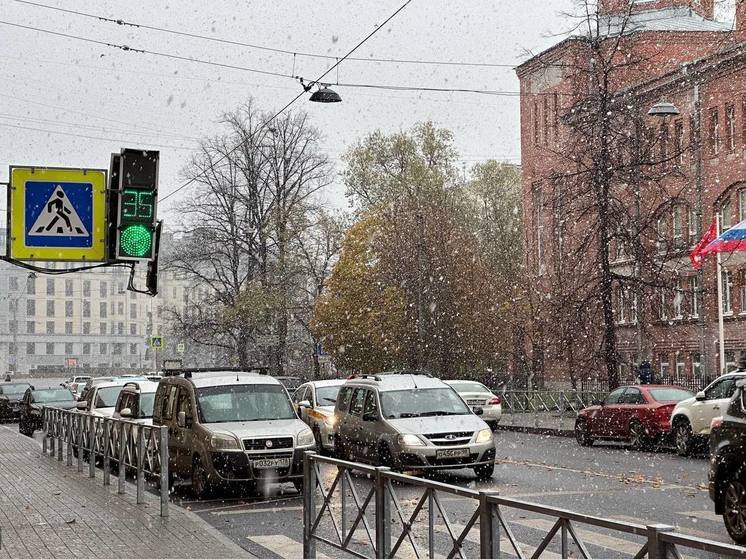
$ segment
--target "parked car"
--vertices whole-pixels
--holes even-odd
[[[395,469],[432,470],[472,468],[479,479],[487,479],[492,476],[495,464],[495,449],[492,431],[482,419],[463,400],[449,385],[425,373],[410,371],[396,374],[366,375],[348,379],[340,390],[335,409],[334,441],[336,454],[342,459],[362,461]]]
[[[682,401],[674,408],[671,420],[674,439],[677,453],[682,456],[690,455],[698,446],[704,446],[710,433],[710,425],[713,419],[722,415],[736,389],[736,384],[738,380],[746,378],[746,373],[729,373],[718,378],[704,389],[692,397]]]
[[[89,378],[81,388],[79,386],[78,395],[78,400],[86,400],[88,393],[92,387],[98,384],[106,383],[110,383],[114,381],[114,377],[110,376],[105,376],[101,377],[93,377]]]
[[[32,437],[34,431],[42,428],[42,411],[45,406],[64,409],[74,409],[76,406],[76,401],[70,389],[64,388],[36,389],[28,388],[24,394],[21,403],[19,422],[19,433]]]
[[[84,399],[78,401],[76,408],[81,412],[88,413],[96,416],[109,417],[113,415],[117,399],[126,381],[124,380],[114,380],[112,381],[95,384],[87,390],[86,394]]]
[[[283,386],[290,392],[295,390],[302,384],[302,380],[298,377],[290,376],[276,376],[275,378],[282,383]]]
[[[336,421],[334,410],[339,389],[344,384],[344,380],[323,380],[309,382],[300,386],[293,394],[292,400],[301,419],[309,425],[313,431],[318,452],[332,451],[334,447],[334,433],[333,428]]]
[[[740,378],[736,383],[734,394],[728,404],[723,406],[723,416],[712,419],[709,439],[710,457],[709,480],[709,494],[714,503],[716,514],[722,515],[725,526],[732,539],[740,544],[746,544],[746,380]]]
[[[155,398],[153,424],[169,427],[169,470],[176,478],[191,479],[193,491],[198,498],[204,497],[220,484],[255,484],[259,482],[293,482],[299,491],[303,483],[302,460],[304,451],[314,449],[315,441],[311,429],[297,417],[285,387],[275,378],[262,374],[226,371],[220,372],[198,373],[167,377],[159,382]]]
[[[112,416],[114,419],[126,419],[149,425],[152,425],[153,410],[156,391],[158,386],[157,382],[147,380],[145,381],[138,381],[126,382],[119,393]]]
[[[74,376],[62,383],[60,386],[68,389],[77,397],[79,393],[85,385],[92,377],[90,376]]]
[[[27,389],[33,388],[32,384],[15,382],[11,383],[5,382],[0,384],[0,420],[8,421],[11,420],[18,420],[20,416],[21,401]]]
[[[482,409],[482,419],[495,431],[501,418],[502,406],[502,401],[500,397],[496,395],[488,388],[479,382],[466,380],[448,380],[444,382],[453,388],[464,400],[473,409],[478,408]]]
[[[652,444],[664,441],[670,432],[670,421],[671,413],[677,403],[692,396],[691,392],[681,387],[668,385],[636,385],[617,388],[608,395],[605,400],[580,411],[575,421],[575,435],[578,443],[582,446],[591,446],[596,439],[628,441],[635,450],[646,448]]]

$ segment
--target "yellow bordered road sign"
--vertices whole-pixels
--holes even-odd
[[[149,345],[152,349],[157,350],[159,350],[163,348],[164,344],[164,340],[163,336],[150,336],[149,339]]]
[[[106,260],[106,191],[107,171],[98,169],[47,168],[43,167],[11,167],[8,195],[8,256],[20,260],[69,261],[84,261],[97,262]]]

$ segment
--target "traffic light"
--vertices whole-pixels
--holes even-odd
[[[110,234],[109,255],[111,261],[151,261],[157,257],[156,236],[157,217],[156,212],[159,152],[130,149],[122,149],[120,155],[112,154],[111,181],[110,216],[114,217]]]
[[[147,290],[151,296],[156,296],[158,293],[158,257],[160,242],[162,224],[159,220],[156,227],[155,238],[155,257],[147,263],[146,286]]]

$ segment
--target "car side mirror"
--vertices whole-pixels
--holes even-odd
[[[76,409],[83,411],[86,411],[87,409],[87,401],[83,400],[84,401],[78,401],[76,404]]]
[[[186,426],[186,414],[184,411],[180,411],[177,415],[177,423],[178,427],[183,428],[187,427]]]
[[[65,388],[65,384],[64,383],[60,383],[60,385],[58,386]]]
[[[310,401],[308,400],[303,400],[298,403],[299,408],[310,408],[312,407]]]
[[[120,412],[120,416],[123,418],[131,418],[132,416],[132,412],[131,408],[128,407],[123,409]]]
[[[701,392],[696,393],[695,397],[696,401],[705,401],[706,399],[706,395],[704,391],[699,391]]]
[[[484,409],[481,407],[475,407],[473,410],[474,414],[478,416],[480,416],[484,414]]]

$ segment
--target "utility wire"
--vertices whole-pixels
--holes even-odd
[[[333,65],[321,74],[313,83],[317,83],[341,64],[341,63],[387,24],[410,4],[412,0],[407,0],[380,25],[376,27]],[[306,93],[305,88],[299,93],[269,119],[263,123],[261,127],[254,133],[257,134],[265,128]],[[173,191],[158,200],[161,203],[193,183],[198,178],[206,172],[203,172],[191,178]],[[211,165],[211,167],[230,156],[235,151],[240,148],[242,144],[238,144],[224,154]]]
[[[123,26],[133,27],[204,40],[214,42],[289,55],[338,61],[339,56],[329,55],[291,50],[254,44],[165,28],[144,24],[129,22],[119,18],[111,18],[103,16],[44,4],[27,0],[12,0],[18,3],[71,14]],[[480,62],[458,61],[448,61],[413,59],[378,58],[372,57],[345,57],[350,61],[412,64],[429,65],[460,66],[503,68],[513,69],[519,63],[513,64]]]

